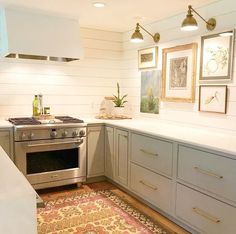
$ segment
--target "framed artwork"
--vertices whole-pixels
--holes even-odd
[[[141,72],[141,93],[140,108],[140,112],[158,114],[159,112],[159,107],[160,91],[160,87],[161,71],[155,70],[151,70],[153,71],[145,71]]]
[[[138,65],[139,69],[155,68],[157,67],[158,51],[158,47],[151,47],[153,48],[148,48],[139,50],[138,53]]]
[[[202,85],[200,86],[199,87],[199,111],[209,112],[220,113],[226,113],[227,95],[227,86],[225,85]]]
[[[176,47],[168,48],[163,49],[162,56],[163,61],[162,62],[162,93],[161,98],[163,101],[178,102],[194,102],[195,96],[195,87],[196,73],[197,51],[197,43],[190,44],[182,45]]]
[[[201,49],[200,70],[200,81],[209,80],[231,80],[232,74],[234,47],[234,30],[231,31],[219,33],[213,35],[203,36],[201,39]]]

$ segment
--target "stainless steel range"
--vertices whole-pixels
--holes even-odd
[[[81,120],[67,116],[58,116],[54,119],[49,121],[40,121],[33,118],[10,118],[9,121],[14,124],[14,141],[15,163],[20,170],[26,177],[35,189],[38,189],[76,183],[80,184],[86,180],[86,124]]]

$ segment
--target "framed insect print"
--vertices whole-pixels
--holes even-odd
[[[199,111],[210,112],[217,113],[221,113],[225,114],[226,113],[227,99],[227,86],[225,85],[200,85],[199,88]]]

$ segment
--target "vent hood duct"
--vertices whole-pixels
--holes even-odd
[[[80,36],[79,24],[77,20],[61,17],[46,14],[46,13],[33,12],[28,10],[22,10],[7,8],[0,8],[0,56],[4,57],[13,58],[33,59],[42,60],[60,61],[67,62],[80,59],[82,56],[82,50]]]

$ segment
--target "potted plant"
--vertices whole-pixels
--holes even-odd
[[[117,95],[113,95],[113,102],[115,105],[115,115],[117,116],[121,116],[123,114],[124,110],[124,104],[128,102],[124,99],[127,97],[127,94],[122,96],[120,94],[120,86],[118,82],[117,83]]]

